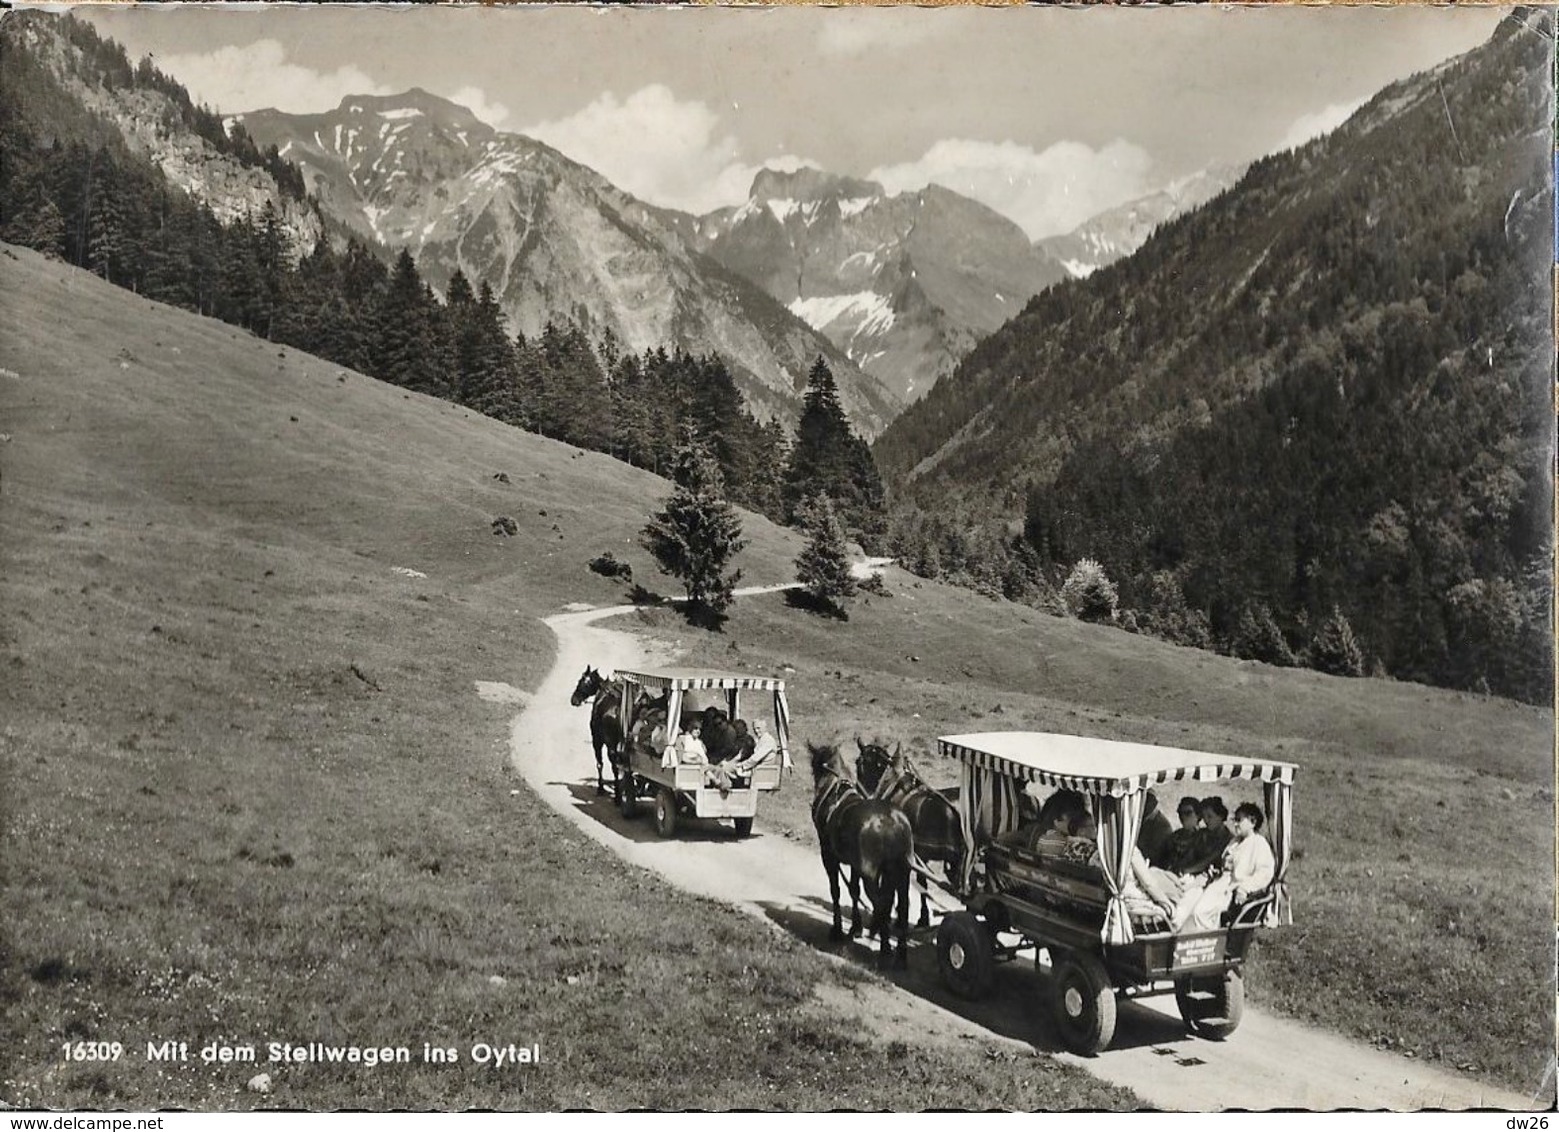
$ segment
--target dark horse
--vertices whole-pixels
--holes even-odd
[[[953,881],[961,868],[965,849],[963,835],[958,813],[946,795],[928,786],[911,765],[899,744],[891,756],[883,744],[864,743],[858,738],[857,774],[862,787],[874,797],[893,804],[904,812],[913,829],[915,847],[921,862],[942,861],[948,881]],[[918,927],[927,928],[930,922],[927,878],[924,871],[918,869],[921,894]]]
[[[615,795],[620,793],[621,781],[619,762],[624,737],[621,719],[621,681],[605,679],[597,670],[587,666],[571,696],[571,704],[576,707],[593,696],[590,724],[590,733],[597,769],[598,795],[605,795],[603,775],[603,748],[612,769]]]
[[[812,813],[833,904],[832,940],[844,939],[839,898],[839,873],[842,865],[850,868],[847,880],[852,902],[851,938],[860,935],[859,886],[863,879],[873,908],[873,930],[879,939],[879,966],[886,969],[890,963],[889,923],[896,898],[898,941],[890,962],[901,969],[907,966],[908,909],[911,867],[914,856],[913,831],[905,814],[894,805],[868,797],[846,775],[841,758],[834,747],[809,744],[815,789]]]

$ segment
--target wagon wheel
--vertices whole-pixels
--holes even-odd
[[[1221,976],[1179,979],[1175,985],[1175,996],[1178,1009],[1189,1030],[1197,1036],[1211,1040],[1222,1040],[1234,1032],[1240,1023],[1243,1013],[1243,978],[1237,970],[1229,970]]]
[[[638,815],[638,798],[639,784],[638,779],[630,775],[621,791],[618,804],[622,817],[630,821]]]
[[[745,838],[751,835],[754,822],[754,818],[750,816],[746,817],[736,817],[734,820],[734,828],[738,837]]]
[[[654,812],[655,828],[661,838],[669,838],[674,835],[677,822],[675,797],[670,789],[662,787],[657,790],[655,797]]]
[[[993,985],[995,961],[993,936],[990,929],[967,910],[948,914],[939,925],[936,938],[938,967],[944,984],[959,997],[972,1000],[985,996]]]
[[[1075,1053],[1085,1056],[1093,1056],[1108,1046],[1113,1038],[1116,1022],[1116,1001],[1114,988],[1103,964],[1094,956],[1084,953],[1070,953],[1060,960],[1055,971],[1054,1012],[1056,1024],[1065,1045]]]

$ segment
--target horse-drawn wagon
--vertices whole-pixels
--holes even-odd
[[[980,997],[993,986],[995,964],[1032,948],[1037,966],[1043,954],[1050,961],[1056,1027],[1068,1048],[1088,1056],[1108,1047],[1115,1032],[1117,999],[1173,993],[1182,1018],[1193,1033],[1216,1040],[1234,1032],[1243,1010],[1242,965],[1256,929],[1292,922],[1284,878],[1292,845],[1291,796],[1294,765],[1155,746],[1035,732],[996,732],[939,738],[941,753],[960,762],[961,779],[957,802],[965,843],[975,849],[963,858],[958,886],[965,908],[942,919],[937,936],[938,963],[944,982],[961,997]],[[1272,863],[1271,880],[1258,891],[1240,894],[1212,916],[1216,927],[1178,930],[1163,916],[1144,915],[1132,900],[1133,856],[1150,788],[1241,780],[1261,784]],[[1025,815],[1028,784],[1076,792],[1089,806],[1096,825],[1094,861],[1086,864],[1039,854],[1015,836]]]
[[[641,799],[652,799],[656,831],[665,838],[675,834],[679,814],[704,819],[731,819],[739,837],[750,835],[761,794],[779,789],[782,770],[792,768],[789,747],[789,712],[783,679],[713,670],[667,669],[618,672],[623,739],[619,759],[618,802],[625,817],[635,817]],[[705,761],[685,762],[677,743],[679,732],[694,714],[688,710],[691,699],[699,697],[719,701],[700,728],[704,741],[712,748],[720,743],[709,729],[714,726],[727,740],[740,722],[759,736],[751,754],[744,758],[727,751],[710,750]]]

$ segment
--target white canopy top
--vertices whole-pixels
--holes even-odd
[[[1244,779],[1291,784],[1296,767],[1291,763],[1245,759],[1206,752],[1053,733],[1031,732],[987,732],[939,738],[942,754],[1007,777],[1091,793],[1118,796],[1145,790],[1154,785],[1183,781],[1208,781]]]
[[[617,675],[644,688],[662,691],[684,691],[704,689],[747,690],[770,692],[783,692],[785,688],[784,679],[712,670],[669,668],[651,671],[618,670]]]

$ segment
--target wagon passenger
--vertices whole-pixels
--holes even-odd
[[[1128,913],[1135,918],[1152,921],[1170,921],[1176,906],[1175,899],[1155,875],[1142,851],[1134,846],[1131,851],[1130,867],[1122,893]],[[1102,861],[1097,842],[1097,826],[1094,818],[1086,813],[1074,816],[1072,823],[1073,832],[1068,844],[1066,857],[1102,870]]]
[[[1161,811],[1156,793],[1150,789],[1146,791],[1144,811],[1140,831],[1135,845],[1147,859],[1152,860],[1156,856],[1172,833],[1167,817]]]
[[[717,787],[722,795],[726,794],[750,766],[756,745],[745,720],[739,718],[731,722],[729,737],[734,740],[720,753],[711,748],[708,752],[709,769],[706,773],[706,783]],[[724,714],[720,712],[719,722],[724,723]]]
[[[739,732],[743,733],[744,739],[741,743],[736,761],[730,768],[732,775],[747,775],[778,751],[777,745],[772,735],[769,734],[762,720],[754,720],[749,729],[745,720],[737,719],[735,724]]]
[[[682,725],[682,731],[677,740],[675,745],[678,762],[685,765],[699,765],[707,763],[705,747],[698,733],[699,716],[685,718]]]
[[[1223,913],[1231,907],[1253,899],[1271,885],[1275,875],[1275,859],[1270,846],[1260,831],[1264,818],[1259,807],[1249,802],[1237,806],[1234,817],[1234,831],[1222,858],[1223,872],[1200,891],[1188,892],[1176,907],[1175,920],[1177,931],[1211,930],[1218,927]]]
[[[1151,865],[1173,873],[1180,872],[1198,856],[1198,847],[1202,833],[1198,799],[1192,796],[1181,797],[1177,807],[1177,814],[1180,824],[1158,848],[1157,852],[1145,852]]]
[[[1223,854],[1233,835],[1226,824],[1228,810],[1221,797],[1212,796],[1202,800],[1198,808],[1203,827],[1197,851],[1189,861],[1183,862],[1179,872],[1193,876],[1210,874],[1221,868]]]
[[[1068,823],[1068,836],[1062,855],[1068,860],[1084,864],[1099,865],[1099,857],[1097,841],[1097,824],[1093,816],[1085,811],[1073,814]]]

